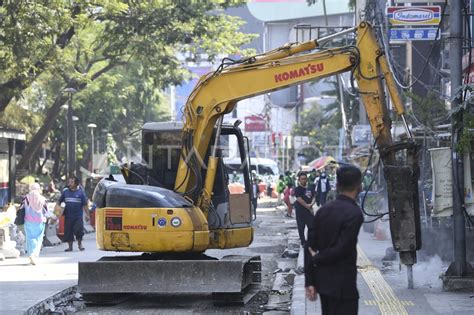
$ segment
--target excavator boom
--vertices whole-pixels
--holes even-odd
[[[189,97],[185,110],[185,124],[183,130],[183,144],[181,158],[175,184],[175,190],[190,197],[206,214],[210,205],[218,158],[213,155],[209,156],[205,179],[202,181],[201,168],[196,161],[203,159],[210,145],[218,146],[218,142],[210,144],[211,134],[214,126],[222,124],[223,115],[232,111],[239,100],[304,82],[350,71],[358,86],[359,92],[366,110],[371,128],[383,165],[388,187],[389,210],[394,248],[402,253],[402,262],[412,264],[416,262],[416,252],[421,246],[417,182],[418,178],[417,147],[410,139],[407,143],[394,145],[391,132],[391,120],[386,102],[385,87],[388,91],[393,107],[404,123],[407,134],[412,137],[404,116],[405,110],[383,49],[377,41],[371,25],[363,21],[358,27],[328,36],[320,41],[314,40],[299,44],[287,45],[260,56],[253,57],[227,67],[223,67],[202,77]],[[352,31],[356,32],[356,46],[327,49],[311,52],[328,40]],[[402,165],[398,165],[397,158],[402,152],[406,156]]]

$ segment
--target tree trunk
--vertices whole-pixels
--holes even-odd
[[[56,98],[52,106],[48,109],[43,126],[42,126],[29,142],[19,162],[17,167],[20,169],[24,169],[29,167],[30,161],[37,151],[41,146],[48,133],[53,127],[60,112],[60,108],[67,100],[67,95],[60,95],[56,97]]]
[[[61,146],[61,142],[60,142],[55,146],[55,150],[52,153],[53,165],[52,174],[53,178],[59,178],[60,176],[59,170],[60,168],[60,156]]]

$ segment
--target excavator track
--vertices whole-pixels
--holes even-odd
[[[135,293],[192,294],[196,293],[211,294],[215,305],[245,305],[258,291],[261,280],[261,260],[259,256],[226,256],[219,260],[215,258],[203,255],[174,255],[170,256],[162,255],[143,255],[141,256],[127,256],[105,257],[95,262],[79,262],[78,289],[87,303],[105,303],[109,304],[114,301],[114,296],[124,297]]]

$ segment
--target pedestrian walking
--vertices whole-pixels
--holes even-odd
[[[278,180],[277,183],[276,188],[278,196],[278,203],[280,203],[282,198],[282,194],[283,194],[286,187],[284,177],[283,175],[280,175]]]
[[[298,174],[298,186],[294,190],[294,195],[296,199],[295,204],[294,202],[295,207],[297,226],[298,232],[302,246],[305,246],[306,242],[304,233],[305,227],[309,228],[312,223],[314,217],[312,208],[315,202],[314,195],[314,191],[308,187],[308,178],[306,172],[303,171]]]
[[[283,200],[287,207],[287,212],[286,216],[292,218],[293,206],[292,200],[291,200],[293,189],[293,187],[291,183],[288,183],[284,191],[284,196]]]
[[[259,188],[256,176],[253,176],[252,179],[252,197],[253,215],[255,219],[256,217],[256,211],[258,204],[257,199],[258,201],[259,195]]]
[[[57,203],[56,208],[60,207],[61,203],[65,202],[65,206],[63,214],[65,218],[64,223],[64,241],[68,242],[68,247],[65,251],[70,253],[73,249],[74,238],[76,238],[78,245],[78,249],[82,251],[85,249],[82,245],[82,239],[84,234],[83,213],[86,215],[86,220],[89,220],[88,200],[83,190],[79,186],[80,180],[76,177],[71,177],[68,182],[68,187],[64,189]]]
[[[371,186],[374,178],[371,171],[369,170],[367,170],[363,178],[363,189],[364,191],[368,191],[371,190]]]
[[[330,183],[325,172],[322,172],[317,182],[316,189],[316,202],[318,206],[321,205],[325,205],[328,193],[331,189]]]
[[[339,193],[336,199],[321,207],[317,212],[309,229],[307,246],[305,250],[305,280],[306,294],[309,299],[315,301],[318,293],[321,300],[322,315],[339,314],[351,315],[358,313],[358,302],[359,296],[356,283],[357,275],[357,251],[356,247],[358,234],[363,221],[363,216],[361,210],[355,201],[362,189],[361,174],[360,170],[353,166],[343,166],[337,170],[337,189]]]
[[[42,245],[45,229],[47,206],[46,198],[41,195],[41,186],[35,182],[29,186],[29,192],[22,201],[21,207],[23,207],[25,212],[24,223],[24,228],[26,236],[27,252],[31,264],[36,266]]]

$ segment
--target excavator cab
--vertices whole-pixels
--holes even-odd
[[[213,190],[212,199],[213,211],[210,211],[208,217],[209,229],[217,229],[247,226],[251,225],[253,209],[251,204],[252,194],[250,174],[251,169],[247,143],[238,125],[224,124],[219,137],[217,152],[219,159]],[[174,189],[181,151],[181,135],[183,126],[181,122],[154,122],[144,124],[142,131],[142,159],[148,168],[148,180],[150,184],[163,187],[172,190]],[[224,157],[236,157],[240,159],[241,163],[239,182],[240,189],[229,191],[230,175],[225,166]],[[198,158],[203,169],[201,174],[203,182],[206,176],[206,164],[212,149],[210,146],[205,156]],[[216,133],[214,129],[211,143],[215,143]]]

